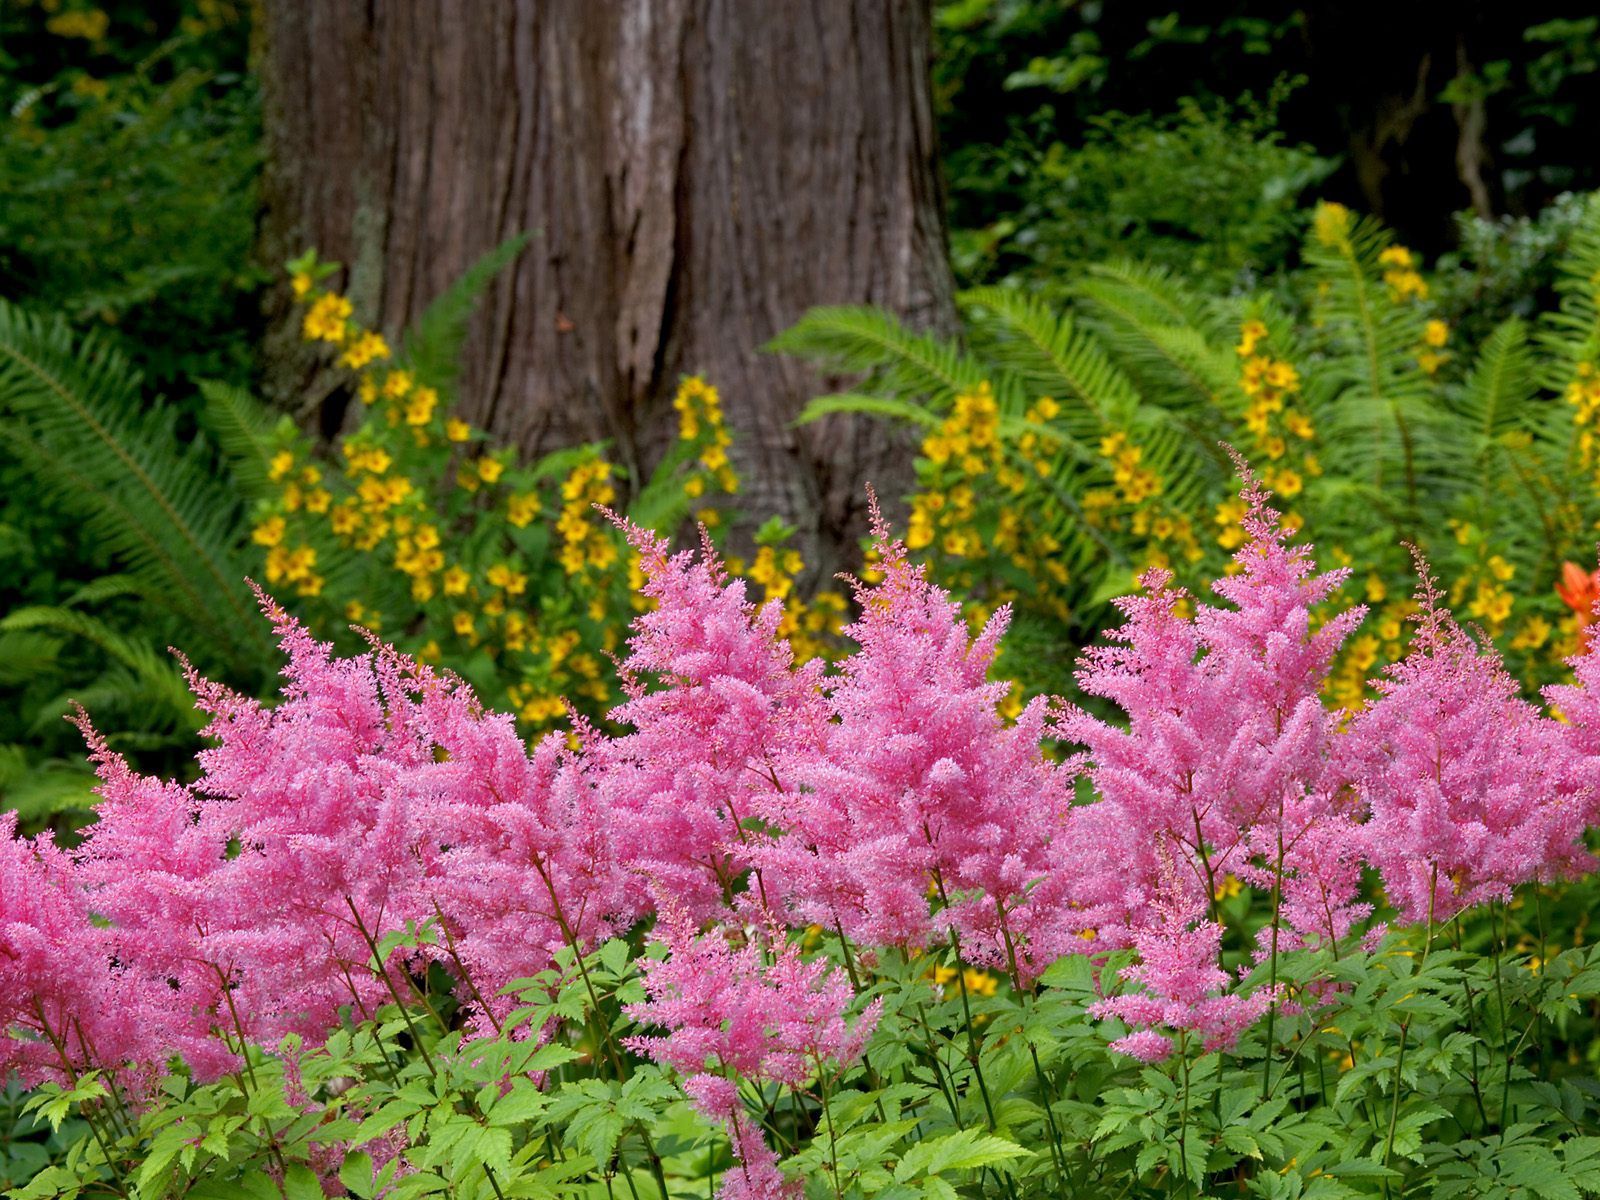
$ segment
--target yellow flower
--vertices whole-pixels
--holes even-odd
[[[489,568],[486,576],[487,580],[492,586],[503,589],[507,594],[514,595],[521,594],[526,588],[527,576],[512,569],[507,563],[496,563]]]
[[[291,277],[291,290],[296,299],[300,299],[307,295],[313,286],[314,281],[309,273],[301,271],[293,273]]]
[[[1424,336],[1425,345],[1436,348],[1443,347],[1448,340],[1449,330],[1448,324],[1444,321],[1439,319],[1430,319],[1426,324]]]
[[[1327,246],[1335,246],[1348,236],[1351,222],[1351,214],[1349,208],[1335,202],[1320,202],[1316,208],[1313,219],[1313,233],[1316,240]]]
[[[282,450],[274,455],[269,465],[269,475],[272,482],[280,481],[288,475],[294,466],[294,455],[289,450]]]
[[[1289,362],[1275,361],[1269,367],[1266,372],[1266,382],[1273,387],[1289,391],[1295,390],[1299,384],[1298,374],[1296,370]]]
[[[353,532],[360,523],[360,512],[352,502],[346,501],[332,508],[329,514],[330,526],[335,534],[344,535]]]
[[[272,515],[253,530],[252,539],[256,544],[271,547],[279,545],[283,538],[286,528],[285,518],[280,515]]]
[[[442,579],[444,594],[453,596],[465,594],[470,582],[470,575],[465,569],[458,565],[453,565],[444,572]]]
[[[405,419],[408,424],[415,426],[427,425],[431,420],[437,403],[437,393],[433,388],[423,386],[416,389],[405,410]]]
[[[314,301],[303,320],[302,333],[307,340],[322,341],[336,344],[343,341],[346,334],[347,321],[353,310],[349,300],[336,293],[325,293]]]
[[[388,358],[390,352],[386,342],[379,333],[368,331],[361,334],[354,340],[340,357],[339,363],[352,369],[359,369],[378,359]]]
[[[384,382],[382,392],[385,397],[398,399],[403,398],[412,390],[414,381],[410,372],[405,370],[396,370],[389,373]]]
[[[471,426],[466,422],[456,418],[452,418],[447,421],[445,430],[447,439],[453,442],[465,442],[471,435]]]
[[[508,501],[507,519],[513,525],[519,528],[525,527],[537,517],[539,510],[539,500],[536,494],[530,493],[514,494]]]
[[[494,484],[501,476],[504,470],[504,464],[493,458],[484,457],[477,460],[477,470],[479,478],[486,484]]]
[[[474,631],[474,619],[471,613],[463,611],[458,611],[453,615],[452,622],[455,633],[462,637],[470,637]]]

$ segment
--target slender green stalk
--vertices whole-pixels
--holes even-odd
[[[1391,1089],[1391,1105],[1385,1142],[1382,1164],[1387,1171],[1392,1154],[1403,1080],[1403,1069],[1407,1050],[1409,1030],[1412,1022],[1409,1017],[1402,1022],[1398,1051]],[[1438,865],[1434,864],[1431,874],[1425,945],[1414,976],[1419,979],[1425,970],[1434,935],[1434,908],[1437,891]],[[1384,1187],[1387,1194],[1388,1184],[1385,1179]]]

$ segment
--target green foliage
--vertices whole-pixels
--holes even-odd
[[[1083,264],[1125,253],[1193,276],[1228,283],[1286,261],[1301,228],[1300,196],[1329,175],[1336,163],[1305,146],[1285,145],[1276,128],[1272,105],[1207,106],[1188,98],[1166,116],[1113,113],[1091,119],[1086,137],[1073,143],[1056,141],[1040,149],[1016,138],[1001,147],[982,147],[986,158],[971,169],[989,175],[988,188],[1007,182],[1016,194],[1004,213],[980,228],[956,231],[953,248],[958,274],[972,280],[1005,276],[1046,288],[1071,279]]]
[[[81,530],[126,566],[131,583],[147,597],[157,597],[182,625],[195,652],[224,663],[247,662],[267,649],[258,631],[251,631],[252,611],[240,584],[245,574],[238,499],[215,471],[211,449],[201,440],[180,436],[174,409],[146,409],[141,377],[120,353],[98,334],[76,337],[65,319],[34,316],[0,301],[0,411],[7,413],[12,447],[39,487],[39,497],[81,524]]]
[[[1127,961],[1063,958],[1028,992],[946,957],[888,952],[856,968],[883,1013],[861,1065],[794,1088],[744,1086],[745,1107],[807,1197],[990,1197],[1248,1195],[1272,1198],[1424,1194],[1457,1197],[1600,1195],[1600,1100],[1592,1085],[1594,1015],[1600,1002],[1600,948],[1524,951],[1513,944],[1544,888],[1433,929],[1411,929],[1374,947],[1284,951],[1275,969],[1289,1003],[1225,1055],[1188,1042],[1167,1062],[1148,1066],[1109,1049],[1121,1026],[1088,1015]],[[43,1168],[8,1194],[21,1200],[95,1195],[118,1182],[134,1196],[322,1196],[337,1182],[353,1196],[700,1196],[732,1169],[727,1131],[694,1110],[668,1073],[629,1054],[626,1039],[644,1031],[623,1010],[642,998],[638,942],[615,940],[580,958],[562,949],[553,968],[515,984],[521,1003],[504,1024],[533,1023],[546,1037],[466,1036],[453,995],[425,987],[308,1049],[292,1037],[270,1054],[251,1049],[247,1069],[211,1083],[171,1075],[136,1110],[117,1106],[97,1073],[10,1099],[71,1149],[47,1167],[29,1150],[10,1169]],[[1240,946],[1231,952],[1250,986],[1262,986],[1267,969]],[[825,933],[814,951],[838,959],[845,948]],[[1552,1045],[1574,1047],[1572,1062],[1550,1054]],[[1235,912],[1244,927],[1266,916]]]
[[[253,361],[254,295],[265,276],[253,262],[260,153],[256,88],[244,72],[248,25],[245,7],[230,0],[113,0],[102,7],[83,1],[8,4],[0,15],[0,95],[8,114],[0,140],[0,293],[18,304],[67,315],[77,326],[104,328],[160,387],[177,388],[196,375],[246,379]]]
[[[848,409],[910,424],[923,438],[908,541],[929,554],[950,586],[986,607],[1005,600],[1017,605],[1024,635],[1011,667],[1038,688],[1068,690],[1072,648],[1093,638],[1109,614],[1105,604],[1147,566],[1172,567],[1184,581],[1216,574],[1230,548],[1231,466],[1222,446],[1237,447],[1293,511],[1317,530],[1325,556],[1352,565],[1381,612],[1352,648],[1341,696],[1358,700],[1364,675],[1402,647],[1397,625],[1413,573],[1401,543],[1418,544],[1442,573],[1454,599],[1535,680],[1550,679],[1574,644],[1575,618],[1554,593],[1565,562],[1591,563],[1600,496],[1596,489],[1597,352],[1600,348],[1600,201],[1589,199],[1555,270],[1554,304],[1529,319],[1508,316],[1474,344],[1437,314],[1434,283],[1468,272],[1453,262],[1424,277],[1419,259],[1378,223],[1331,204],[1315,210],[1298,269],[1256,295],[1200,286],[1158,266],[1118,260],[1085,268],[1060,306],[1010,288],[975,288],[959,298],[968,323],[962,345],[906,330],[884,313],[855,309],[816,309],[772,346],[860,376],[851,393],[818,398],[806,416]]]
[[[93,703],[119,749],[157,752],[178,745],[193,728],[192,702],[167,647],[181,641],[198,663],[250,691],[259,686],[270,646],[243,582],[250,568],[241,502],[207,443],[186,430],[184,415],[173,405],[148,406],[144,380],[109,337],[99,331],[78,335],[63,316],[37,316],[0,300],[0,410],[8,429],[8,513],[60,539],[48,568],[34,560],[0,596],[7,610],[0,620],[0,648],[8,652],[0,684],[8,716],[0,721],[0,744],[29,747],[34,770],[0,772],[0,798],[35,824],[82,811],[88,790],[76,735],[62,719],[73,701]],[[66,572],[90,574],[86,584]]]

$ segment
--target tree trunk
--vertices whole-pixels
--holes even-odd
[[[631,472],[648,471],[673,437],[672,392],[681,373],[701,372],[721,390],[743,482],[740,506],[753,522],[776,512],[800,527],[803,547],[831,567],[858,524],[866,482],[893,497],[909,480],[906,446],[885,425],[838,417],[797,431],[790,422],[825,381],[760,347],[813,304],[876,303],[922,325],[950,323],[951,301],[929,84],[928,0],[477,0],[466,6],[447,0],[277,0],[267,5],[262,53],[270,157],[265,246],[279,260],[309,245],[350,267],[348,286],[359,313],[397,334],[480,255],[516,232],[533,230],[532,244],[486,295],[466,347],[460,411],[529,453],[601,438]]]

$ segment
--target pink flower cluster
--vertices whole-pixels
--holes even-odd
[[[509,717],[483,711],[467,687],[384,648],[343,660],[267,602],[288,659],[282,703],[269,706],[193,678],[212,741],[192,786],[140,777],[89,733],[102,776],[100,819],[74,852],[7,834],[0,866],[0,1061],[34,1079],[102,1064],[151,1073],[180,1056],[202,1077],[232,1069],[241,1044],[325,1036],[347,1004],[363,1014],[405,996],[422,957],[453,975],[477,1032],[504,1030],[510,983],[545,969],[560,946],[589,947],[654,915],[668,958],[645,967],[650,998],[633,1017],[665,1029],[633,1044],[686,1074],[703,1110],[728,1124],[743,1165],[728,1194],[777,1194],[785,1186],[752,1121],[740,1119],[728,1075],[792,1083],[854,1058],[874,1016],[849,1022],[850,989],[776,930],[817,925],[864,947],[917,949],[949,941],[1026,989],[1062,954],[1132,948],[1139,964],[1097,1011],[1130,1027],[1118,1048],[1155,1061],[1180,1037],[1227,1046],[1276,999],[1270,987],[1244,991],[1219,967],[1215,896],[1229,877],[1270,896],[1279,913],[1258,953],[1346,941],[1369,915],[1360,872],[1375,866],[1402,920],[1436,922],[1525,882],[1589,868],[1581,843],[1600,783],[1600,648],[1575,664],[1579,684],[1553,695],[1572,722],[1563,726],[1522,700],[1501,665],[1449,620],[1426,583],[1416,645],[1365,712],[1344,724],[1320,700],[1332,657],[1363,611],[1329,611],[1343,573],[1320,573],[1247,475],[1246,543],[1206,604],[1154,571],[1121,607],[1126,622],[1082,660],[1082,692],[1123,712],[1119,720],[1039,699],[1012,722],[998,712],[1009,685],[989,678],[1008,615],[1002,609],[978,632],[878,524],[879,583],[855,583],[857,651],[834,668],[793,662],[776,603],[758,607],[708,552],[671,554],[662,539],[630,527],[654,607],[634,624],[617,736],[585,726],[527,750]],[[392,934],[411,930],[409,947],[384,953]]]
[[[779,928],[744,930],[717,929],[704,935],[674,906],[660,911],[655,935],[669,956],[643,963],[648,1001],[630,1006],[629,1015],[644,1025],[670,1029],[667,1035],[628,1038],[629,1047],[673,1067],[684,1079],[684,1089],[703,1114],[727,1126],[740,1166],[725,1182],[724,1198],[798,1195],[798,1184],[783,1180],[774,1152],[763,1141],[755,1121],[742,1113],[738,1082],[775,1083],[798,1089],[857,1059],[877,1022],[882,1001],[875,1001],[851,1024],[844,1015],[853,997],[852,985],[822,959],[805,959]]]

